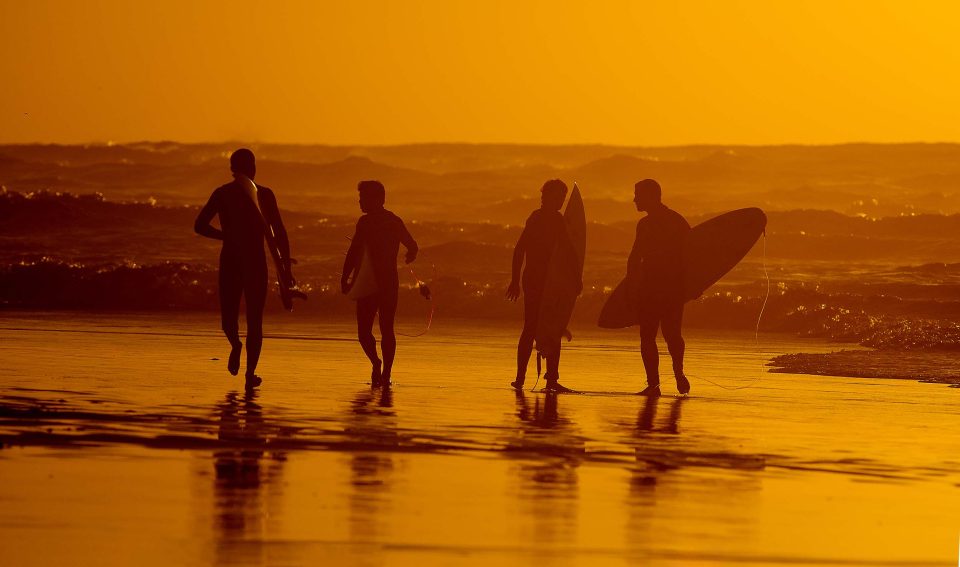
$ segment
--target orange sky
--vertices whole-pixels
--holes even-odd
[[[438,141],[668,145],[694,143],[826,143],[856,141],[960,141],[960,22],[960,2],[686,2],[414,1],[262,2],[89,2],[32,0],[0,3],[0,142],[68,142],[152,140],[383,144]]]

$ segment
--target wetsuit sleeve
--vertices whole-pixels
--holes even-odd
[[[260,200],[261,210],[265,219],[272,229],[281,257],[289,270],[291,261],[289,239],[281,218],[275,195],[272,190],[263,187],[263,192]]]
[[[219,189],[213,192],[207,202],[199,213],[195,221],[194,229],[196,233],[206,237],[219,240],[223,240],[223,234],[221,230],[214,227],[210,224],[214,216],[218,214],[220,210],[220,193]]]
[[[634,244],[629,255],[627,265],[627,274],[628,278],[636,274],[642,263],[642,246],[643,220],[637,222],[637,224]]]
[[[364,218],[362,217],[357,223],[351,243],[345,258],[341,276],[341,283],[345,284],[349,278],[359,267],[362,257],[364,241]]]
[[[399,221],[399,240],[407,250],[407,263],[412,262],[416,257],[419,249],[417,244],[403,222],[404,221],[398,219]]]
[[[519,282],[522,268],[529,240],[530,226],[533,215],[531,215],[526,222],[523,230],[515,246],[512,261],[512,282]]]

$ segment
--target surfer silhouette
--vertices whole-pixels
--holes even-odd
[[[506,293],[507,300],[516,301],[522,293],[524,300],[524,325],[518,342],[516,379],[510,385],[520,391],[523,387],[527,368],[537,331],[542,299],[548,278],[550,258],[558,246],[572,247],[564,218],[560,211],[568,190],[566,184],[557,178],[546,182],[541,189],[541,207],[531,213],[527,220],[523,231],[515,247],[512,262],[512,278]],[[559,383],[560,337],[556,337],[556,342],[545,349],[547,366],[545,391],[566,392],[572,391]]]
[[[362,348],[372,365],[371,384],[375,387],[389,385],[396,351],[396,340],[394,322],[398,301],[399,279],[397,268],[397,259],[400,243],[406,248],[405,263],[412,263],[417,258],[418,246],[399,217],[385,208],[385,187],[378,181],[361,181],[358,186],[360,208],[363,214],[357,222],[356,229],[344,262],[341,280],[341,291],[356,301],[358,339]],[[379,314],[382,360],[378,355],[376,341],[372,331],[373,319]]]
[[[233,375],[239,374],[242,345],[239,335],[239,313],[241,296],[245,297],[247,332],[247,361],[245,373],[245,384],[248,389],[259,386],[263,380],[255,374],[263,341],[263,313],[267,289],[267,262],[264,247],[266,222],[272,230],[281,256],[285,261],[287,274],[290,270],[289,240],[281,219],[275,196],[271,189],[251,183],[256,173],[255,156],[251,150],[242,147],[230,155],[230,167],[235,180],[216,189],[196,218],[194,229],[199,235],[223,241],[219,263],[219,294],[222,328],[231,346],[227,370]],[[219,216],[220,230],[210,224],[214,216]]]
[[[634,202],[638,211],[648,214],[637,223],[635,241],[628,260],[627,279],[639,317],[641,352],[648,385],[639,395],[660,396],[659,357],[656,339],[658,330],[662,330],[671,357],[678,390],[682,394],[689,393],[690,385],[684,374],[683,363],[685,344],[681,334],[682,319],[685,300],[683,286],[683,249],[690,226],[681,215],[665,206],[661,201],[661,187],[654,179],[645,179],[635,184]]]

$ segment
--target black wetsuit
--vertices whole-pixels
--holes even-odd
[[[683,358],[685,346],[681,333],[683,310],[685,301],[683,285],[683,251],[690,226],[681,215],[662,205],[637,223],[635,242],[628,261],[628,279],[639,314],[642,353],[648,384],[659,384],[659,357],[656,344],[656,333],[661,329],[672,358],[675,373],[682,373]]]
[[[518,345],[518,381],[524,373],[531,353],[537,329],[541,302],[547,279],[550,258],[558,245],[569,245],[569,237],[563,215],[559,211],[540,208],[534,211],[528,218],[516,247],[525,255],[525,262],[522,278],[522,285],[524,300],[524,324]],[[559,348],[551,349],[558,354],[547,359],[547,381],[554,381],[558,378],[559,356]]]
[[[242,185],[235,181],[216,189],[199,214],[196,222],[197,226],[208,225],[214,215],[219,216],[223,242],[219,265],[219,293],[222,329],[232,344],[239,344],[239,311],[241,295],[246,299],[247,345],[247,373],[253,373],[259,359],[263,336],[262,323],[267,287],[267,265],[264,247],[264,218],[273,226],[283,257],[289,257],[289,245],[279,212],[275,195],[269,188],[257,185],[257,195],[260,208],[259,212]]]
[[[360,263],[365,248],[369,255],[378,289],[376,293],[357,300],[356,310],[359,342],[370,360],[374,363],[379,360],[376,350],[376,341],[372,331],[374,317],[379,313],[379,325],[381,333],[381,348],[383,356],[383,376],[389,379],[396,350],[394,323],[398,300],[399,277],[397,269],[397,258],[401,242],[410,251],[416,252],[418,246],[400,218],[386,209],[379,209],[365,214],[359,218],[344,265],[344,274],[348,274]]]

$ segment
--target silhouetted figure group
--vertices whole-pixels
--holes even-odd
[[[253,389],[263,381],[255,374],[263,339],[262,321],[267,287],[265,239],[272,245],[282,288],[297,293],[290,270],[292,262],[288,240],[272,190],[252,182],[256,174],[254,153],[247,148],[232,153],[229,164],[235,180],[216,189],[195,220],[196,233],[223,241],[218,278],[222,328],[231,346],[227,367],[231,374],[238,375],[242,348],[238,320],[241,295],[246,298],[247,344],[246,386]],[[634,200],[637,210],[648,214],[637,223],[635,242],[627,263],[627,283],[640,326],[641,353],[648,383],[640,395],[660,396],[659,359],[655,337],[662,329],[672,360],[678,391],[685,395],[691,388],[683,370],[684,342],[681,333],[683,310],[683,250],[690,227],[684,218],[661,203],[661,188],[655,180],[645,179],[635,185]],[[371,364],[371,385],[389,387],[396,350],[395,318],[399,294],[397,259],[400,243],[406,248],[405,263],[415,261],[419,247],[400,218],[385,208],[386,188],[378,181],[367,180],[358,184],[361,215],[343,265],[341,291],[356,301],[357,334],[360,345]],[[516,379],[510,385],[522,391],[541,313],[541,301],[550,276],[549,268],[553,254],[572,243],[561,209],[569,189],[560,179],[546,181],[541,190],[541,207],[531,213],[514,250],[506,298],[516,301],[523,294],[524,325],[518,342]],[[545,390],[553,393],[573,391],[559,384],[560,337],[546,350]],[[380,353],[371,327],[378,315],[381,336]],[[214,216],[219,216],[220,230],[210,225]]]

